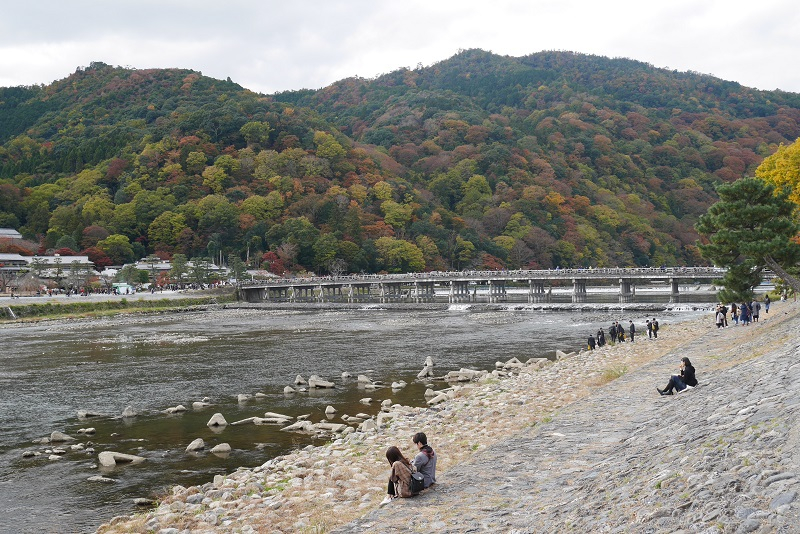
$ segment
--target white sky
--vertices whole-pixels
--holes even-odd
[[[544,50],[565,50],[615,57],[628,57],[671,69],[699,71],[752,87],[800,92],[800,9],[790,0],[635,0],[401,0],[321,0],[317,1],[233,0],[5,0],[0,11],[0,86],[49,83],[95,61],[136,68],[171,67],[194,69],[214,78],[229,78],[247,88],[266,93],[290,89],[319,88],[350,76],[372,77],[404,67],[426,66],[454,55],[459,49],[480,48],[500,54],[520,56]]]

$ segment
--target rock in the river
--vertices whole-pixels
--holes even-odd
[[[237,396],[237,400],[239,403],[246,402],[250,400],[254,397],[250,394],[238,394]]]
[[[39,455],[36,451],[27,450],[22,453],[22,457],[25,458],[30,458]]]
[[[334,388],[335,386],[334,382],[327,381],[315,375],[309,378],[308,384],[309,388]]]
[[[372,380],[368,377],[367,376],[362,374],[363,375],[359,375],[357,380],[359,384],[371,384]]]
[[[53,443],[60,442],[72,441],[76,441],[76,439],[66,434],[59,431],[53,431],[50,436],[49,441]]]
[[[209,427],[222,427],[228,425],[227,421],[221,413],[215,413],[208,422],[207,425]]]
[[[97,430],[93,427],[89,427],[87,428],[82,428],[77,431],[78,434],[95,434]]]
[[[112,467],[119,463],[140,463],[146,460],[144,458],[139,456],[110,451],[104,451],[98,454],[98,460],[101,466],[108,467]]]
[[[87,478],[87,481],[92,482],[110,483],[114,483],[118,481],[117,480],[99,475],[95,475]]]
[[[139,497],[141,498],[135,498],[133,501],[134,505],[139,506],[152,506],[156,504],[152,499],[144,498]]]
[[[186,448],[186,452],[191,452],[205,449],[205,444],[203,438],[197,438],[189,444]]]
[[[391,387],[393,389],[401,389],[405,387],[406,387],[407,383],[404,381],[395,381],[397,382],[392,382]]]
[[[325,411],[326,415],[331,415],[336,413],[337,411],[335,407],[328,405]]]
[[[351,378],[352,376],[352,374],[346,371],[343,371],[341,377],[344,378]]]
[[[138,414],[133,408],[132,406],[128,406],[123,410],[122,415],[123,418],[128,418],[137,416]]]
[[[212,404],[208,402],[202,401],[197,401],[192,403],[192,408],[195,410],[200,410],[204,408],[212,406]]]
[[[219,454],[230,453],[232,449],[228,443],[220,443],[212,448],[210,451],[212,453]]]
[[[77,417],[80,419],[84,419],[94,417],[100,417],[105,415],[97,412],[88,411],[80,410],[77,413]]]
[[[295,379],[294,383],[296,384],[294,385],[307,385],[307,381],[300,375],[298,374]]]
[[[296,390],[290,386],[286,386],[283,391],[285,395],[286,394],[289,394],[296,393]]]
[[[371,398],[367,397],[369,398],[364,398],[360,399],[360,403],[368,405],[372,402],[372,398]]]

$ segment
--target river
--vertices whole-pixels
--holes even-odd
[[[556,349],[568,351],[584,348],[588,334],[609,326],[613,320],[637,322],[641,342],[646,312],[604,311],[546,311],[530,309],[493,309],[452,306],[447,310],[387,310],[366,306],[360,310],[322,311],[221,310],[0,326],[0,504],[0,532],[91,532],[113,516],[135,512],[134,497],[155,497],[175,484],[188,485],[203,483],[242,466],[253,467],[289,450],[315,443],[310,437],[280,431],[277,426],[230,426],[215,434],[205,424],[218,411],[230,422],[271,411],[295,416],[309,414],[312,421],[325,420],[324,409],[331,404],[341,413],[376,412],[382,399],[417,406],[424,405],[425,383],[414,380],[428,355],[434,359],[438,375],[463,367],[492,370],[495,361],[553,355]],[[75,436],[95,453],[68,450],[59,460],[48,460],[52,446],[32,443],[56,430]],[[145,456],[146,462],[101,472],[97,467],[97,454],[104,449]],[[293,384],[295,376],[316,374],[336,383],[336,389],[285,395],[282,388]],[[361,373],[386,383],[403,380],[410,385],[400,390],[383,389],[368,393],[358,387],[355,377]],[[228,457],[208,453],[186,454],[185,447],[198,436],[210,447],[226,441],[234,449]],[[690,304],[657,315],[662,326],[698,315]],[[209,396],[214,406],[195,412],[190,404]],[[161,411],[182,403],[191,410],[179,415],[166,415]],[[78,410],[98,412],[109,415],[80,421]],[[91,482],[86,479],[99,473],[116,480],[112,483]],[[240,404],[236,395],[258,393],[265,396]],[[120,416],[125,406],[132,406],[141,415],[124,419]],[[92,437],[76,433],[87,426],[97,429]],[[369,407],[358,402],[365,396],[377,400]],[[25,450],[41,452],[41,456],[22,458]],[[352,372],[353,379],[342,379],[342,371]]]

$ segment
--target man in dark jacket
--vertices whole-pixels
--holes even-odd
[[[413,436],[412,441],[417,447],[419,451],[412,462],[418,472],[424,476],[424,487],[427,488],[436,483],[435,472],[437,457],[432,449],[427,443],[427,438],[424,433],[420,432]]]
[[[635,332],[636,332],[634,324],[631,319],[631,321],[629,321],[630,325],[629,324],[630,341],[633,342],[635,341]]]

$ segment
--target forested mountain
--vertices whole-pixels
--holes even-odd
[[[96,63],[46,87],[0,88],[0,227],[13,226],[46,249],[84,250],[93,258],[117,263],[148,254],[247,258],[275,272],[298,270],[394,271],[475,268],[700,264],[693,224],[715,199],[714,186],[751,174],[765,156],[800,137],[800,94],[755,90],[703,74],[667,71],[636,61],[547,51],[516,59],[471,49],[428,68],[401,69],[373,79],[349,78],[317,91],[305,90],[263,95],[187,70],[129,70]]]

